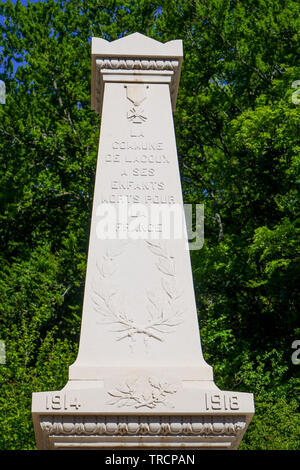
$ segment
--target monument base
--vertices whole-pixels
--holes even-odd
[[[169,382],[161,381],[155,377],[135,380],[131,378],[126,387],[125,382],[112,388],[106,386],[100,381],[69,381],[65,388],[60,391],[34,393],[32,408],[37,447],[39,449],[172,449],[237,449],[240,442],[254,413],[253,395],[248,393],[222,391],[217,388],[213,381],[197,381],[177,387]]]
[[[51,450],[82,449],[171,449],[237,449],[250,420],[246,415],[233,415],[228,413],[220,415],[216,414],[187,416],[183,415],[176,416],[154,415],[123,415],[115,416],[93,415],[63,415],[41,416],[36,419],[35,431],[37,436],[37,444],[39,449]]]

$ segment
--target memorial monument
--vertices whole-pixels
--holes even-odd
[[[236,449],[255,411],[252,394],[220,390],[214,383],[212,369],[203,358],[201,347],[190,260],[185,229],[182,237],[166,236],[168,220],[157,217],[154,221],[148,217],[149,210],[157,215],[159,208],[183,207],[172,113],[175,109],[183,53],[181,40],[162,43],[137,33],[111,42],[97,38],[92,39],[92,107],[102,118],[94,194],[79,351],[75,363],[70,366],[68,384],[60,391],[33,393],[32,409],[37,449],[160,449]]]

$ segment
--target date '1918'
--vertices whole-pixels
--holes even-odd
[[[235,395],[221,394],[211,394],[205,393],[205,402],[206,410],[239,410],[239,406],[238,397]]]

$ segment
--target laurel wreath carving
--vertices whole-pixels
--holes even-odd
[[[101,315],[101,323],[113,326],[113,331],[117,333],[121,333],[117,340],[118,341],[129,339],[131,346],[136,340],[137,335],[143,335],[144,343],[146,347],[150,338],[163,343],[165,334],[171,333],[178,325],[182,323],[182,316],[183,312],[178,302],[183,294],[177,288],[175,276],[175,262],[174,257],[168,254],[167,250],[163,247],[161,243],[145,240],[149,249],[154,255],[158,257],[157,268],[164,276],[161,277],[161,284],[164,295],[164,299],[156,293],[150,290],[146,291],[148,302],[148,317],[146,321],[140,323],[124,310],[125,302],[120,298],[120,294],[117,289],[105,285],[102,291],[94,289],[94,294],[92,298],[95,310]],[[101,265],[97,263],[97,267],[100,278],[104,281],[110,279],[117,268],[116,258],[122,254],[125,245],[114,249],[107,249],[106,253],[103,257]]]
[[[127,378],[122,385],[114,387],[114,390],[106,392],[113,398],[106,403],[110,405],[116,405],[119,407],[133,406],[137,409],[142,407],[153,408],[160,404],[173,408],[173,404],[167,401],[168,395],[177,393],[177,386],[160,380],[155,377],[149,377],[146,381],[145,385],[141,388],[139,382],[140,378]]]

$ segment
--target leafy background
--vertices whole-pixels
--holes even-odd
[[[205,207],[205,242],[202,249],[191,253],[202,343],[205,359],[214,368],[215,380],[220,389],[254,392],[256,412],[239,449],[299,449],[299,367],[291,362],[292,342],[300,337],[299,318],[299,107],[292,100],[292,82],[300,79],[299,60],[299,2],[292,0],[198,0],[186,1],[52,0],[23,3],[8,1],[0,1],[0,76],[7,88],[6,104],[0,106],[0,239],[1,245],[0,300],[0,339],[6,343],[6,363],[0,366],[0,449],[36,449],[30,411],[32,391],[60,390],[67,381],[68,367],[75,359],[78,345],[100,119],[90,108],[91,57],[90,48],[92,36],[113,40],[136,31],[163,42],[181,38],[184,43],[184,59],[176,113],[174,117],[184,198],[185,203],[203,203]]]

